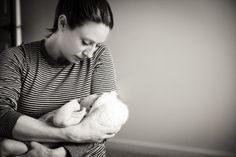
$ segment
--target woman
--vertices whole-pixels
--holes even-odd
[[[94,123],[93,117],[86,118],[86,120],[77,125],[62,128],[54,127],[37,119],[47,113],[60,107],[72,99],[86,97],[93,94],[112,91],[116,90],[115,76],[111,54],[103,44],[113,26],[113,19],[112,12],[108,3],[106,0],[60,0],[57,6],[54,23],[51,33],[47,39],[29,43],[16,47],[1,52],[0,65],[0,137],[22,141],[32,141],[28,147],[29,150],[25,156],[44,156],[42,157],[53,156],[105,156],[105,144],[98,141],[113,137],[120,128],[107,128]],[[48,148],[37,142],[51,142],[59,144],[54,148]]]

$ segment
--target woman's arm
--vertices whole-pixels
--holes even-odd
[[[25,62],[26,58],[24,52],[19,49],[20,48],[14,47],[16,48],[11,48],[0,53],[1,57],[0,58],[0,137],[13,138],[24,141],[34,140],[41,141],[49,141],[53,142],[60,141],[66,141],[65,136],[60,128],[56,128],[49,125],[45,123],[35,119],[28,116],[23,115],[17,111],[18,105],[18,101],[20,97],[21,90],[22,84],[22,74],[26,67]]]
[[[30,117],[28,116],[20,116],[17,121],[13,129],[12,134],[13,138],[17,139],[21,141],[28,141],[49,142],[71,142],[75,143],[94,142],[98,142],[104,139],[110,138],[114,136],[114,134],[120,129],[118,128],[112,128],[104,126],[98,124],[95,118],[97,118],[96,117],[92,115],[87,117],[80,123],[80,124],[63,128],[58,128],[51,126],[46,123]]]
[[[58,128],[51,126],[46,123],[36,119],[24,115],[19,117],[13,129],[12,134],[13,138],[14,138],[21,141],[29,141],[48,142],[64,142],[68,141],[67,137],[65,133],[62,128]]]
[[[92,77],[91,88],[91,94],[100,94],[106,92],[117,91],[117,84],[116,80],[117,80],[116,76],[115,67],[113,61],[112,55],[108,48],[106,46],[102,45],[101,46],[95,55],[95,65]]]

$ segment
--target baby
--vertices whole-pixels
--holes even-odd
[[[96,117],[95,119],[98,123],[108,127],[121,127],[127,120],[129,115],[127,106],[119,99],[116,92],[112,91],[113,92],[108,92],[104,93],[99,96],[94,94],[80,100],[78,99],[74,99],[64,105],[58,109],[48,113],[40,118],[39,120],[48,122],[57,127],[66,127],[71,125],[75,125],[79,123],[88,116],[92,115]],[[23,142],[17,141],[10,139],[4,139],[1,143],[8,155],[20,155],[26,153],[28,150],[27,146]]]

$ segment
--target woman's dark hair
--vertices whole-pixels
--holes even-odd
[[[52,33],[50,34],[55,33],[58,29],[58,20],[59,16],[64,14],[67,18],[67,22],[69,26],[70,29],[74,29],[77,26],[81,26],[87,22],[90,21],[98,23],[102,23],[109,27],[111,29],[112,29],[114,24],[112,11],[109,4],[106,0],[59,0],[56,10],[55,15],[53,28],[52,28],[48,30]]]

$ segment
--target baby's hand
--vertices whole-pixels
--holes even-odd
[[[87,114],[85,106],[84,108],[83,106],[82,110],[78,111],[73,111],[70,118],[65,122],[63,122],[67,125],[64,125],[64,127],[72,125],[75,125],[81,122],[81,121],[85,116]]]
[[[53,122],[55,126],[62,127],[66,127],[72,125],[78,124],[83,118],[86,114],[86,109],[84,108],[83,107],[81,111],[80,104],[78,103],[78,99],[74,99],[67,103],[57,110],[53,118]]]

